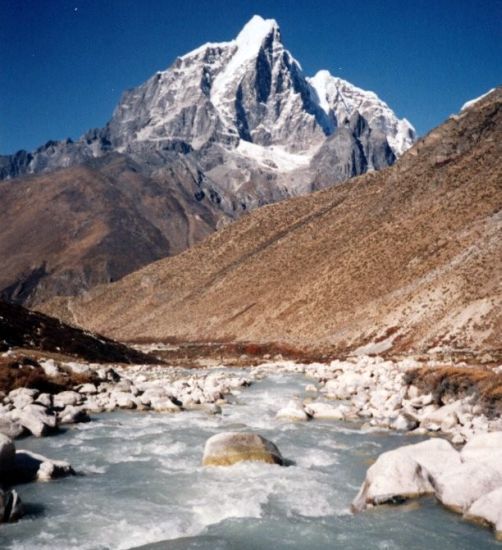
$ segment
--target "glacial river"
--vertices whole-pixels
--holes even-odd
[[[272,375],[243,390],[234,403],[223,407],[223,416],[213,416],[197,411],[174,414],[124,412],[96,415],[91,423],[73,426],[63,434],[43,439],[27,438],[16,445],[51,457],[68,460],[81,475],[47,483],[33,483],[17,487],[22,499],[29,507],[29,514],[19,522],[0,526],[0,548],[21,550],[120,549],[143,547],[150,550],[171,549],[243,550],[274,549],[363,549],[450,550],[502,548],[489,531],[462,521],[460,517],[444,510],[430,498],[395,507],[385,506],[354,516],[349,511],[350,504],[364,478],[366,468],[382,452],[419,439],[390,433],[365,433],[346,423],[327,421],[288,423],[274,419],[276,411],[295,395],[303,395],[306,381],[301,375]],[[255,463],[242,463],[229,468],[202,468],[201,460],[204,443],[210,435],[227,430],[253,430],[274,441],[285,457],[294,461],[296,465],[284,467]]]

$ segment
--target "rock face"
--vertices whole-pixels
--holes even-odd
[[[225,432],[211,437],[206,441],[202,462],[204,466],[229,466],[242,461],[256,461],[274,464],[283,465],[284,461],[278,448],[270,441],[257,434],[242,432]]]
[[[77,294],[99,284],[115,280],[146,264],[184,250],[228,222],[256,207],[337,183],[364,172],[389,166],[415,141],[414,130],[406,120],[398,120],[390,108],[375,95],[323,72],[308,80],[297,62],[283,44],[277,22],[254,16],[233,41],[206,44],[176,59],[167,70],[157,72],[147,82],[125,93],[106,127],[89,131],[77,141],[49,142],[30,154],[23,151],[9,157],[0,157],[0,179],[19,178],[14,186],[10,181],[0,185],[3,214],[0,224],[0,255],[11,258],[0,274],[0,295],[11,301],[34,306],[54,296]]]
[[[500,262],[492,260],[501,256],[500,176],[502,152],[502,89],[497,90],[430,133],[388,169],[366,175],[342,185],[254,211],[184,253],[152,264],[111,285],[91,291],[85,299],[59,300],[46,310],[70,320],[75,315],[85,326],[123,339],[141,337],[155,341],[168,335],[190,340],[219,340],[232,335],[250,342],[285,342],[296,347],[326,348],[363,354],[395,353],[433,349],[497,351],[502,346],[498,317],[502,305],[498,285],[502,275]]]

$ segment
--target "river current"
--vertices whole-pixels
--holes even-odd
[[[17,523],[2,525],[0,529],[0,547],[16,550],[94,550],[142,548],[152,550],[204,549],[209,550],[301,549],[310,550],[331,548],[356,549],[456,550],[502,548],[489,531],[462,521],[460,517],[443,509],[430,498],[399,506],[383,506],[355,516],[350,513],[350,504],[363,480],[367,468],[381,452],[420,440],[416,437],[391,433],[362,431],[352,424],[332,421],[286,422],[275,419],[276,411],[296,395],[303,396],[306,379],[299,375],[275,374],[246,388],[216,417],[200,411],[166,414],[143,412],[116,412],[94,416],[91,423],[75,425],[62,434],[42,439],[29,438],[18,442],[16,446],[70,462],[80,475],[47,483],[34,483],[16,487],[28,509],[28,515]],[[201,461],[204,444],[210,435],[229,430],[255,431],[276,443],[285,458],[295,461],[293,466],[285,467],[256,463],[241,463],[232,467],[202,468]]]

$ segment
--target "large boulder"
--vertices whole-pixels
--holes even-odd
[[[502,486],[484,495],[474,502],[473,503],[465,514],[466,519],[488,524],[494,529],[497,540],[502,540]]]
[[[11,490],[5,491],[0,489],[0,523],[10,522],[14,522],[24,515],[24,507],[18,494],[15,490]]]
[[[422,495],[434,493],[434,487],[431,483],[431,479],[461,465],[460,455],[447,441],[440,439],[430,439],[417,444],[405,446],[382,454],[372,466],[368,469],[365,480],[352,504],[353,511],[360,511],[372,506],[385,503],[399,502]]]
[[[14,469],[14,478],[16,482],[42,481],[46,481],[75,474],[74,470],[68,462],[64,461],[50,459],[38,454],[25,450],[16,451]]]
[[[432,477],[432,482],[434,486],[436,496],[443,505],[459,513],[466,512],[473,503],[481,497],[502,486],[502,474],[489,464],[472,461],[473,462],[464,463],[454,469]]]
[[[284,465],[284,460],[279,450],[275,444],[258,434],[246,432],[225,432],[213,436],[206,441],[202,462],[204,466],[229,466],[242,461],[258,461],[273,464]]]

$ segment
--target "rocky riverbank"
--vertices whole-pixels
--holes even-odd
[[[363,429],[389,429],[423,435],[429,433],[444,434],[455,444],[463,444],[477,434],[502,430],[502,422],[497,406],[489,406],[482,402],[475,384],[469,386],[465,384],[458,391],[438,392],[433,388],[429,392],[411,382],[419,377],[415,373],[425,368],[435,372],[445,368],[445,364],[437,362],[421,363],[412,359],[396,361],[384,360],[378,357],[361,356],[347,361],[333,361],[329,364],[298,365],[290,363],[262,366],[254,371],[255,375],[278,370],[301,373],[313,379],[313,383],[305,386],[306,396],[300,396],[278,412],[279,417],[295,420],[328,419],[361,422]],[[496,369],[490,372],[492,383],[502,385],[502,374]],[[472,367],[460,366],[457,370],[479,374]]]
[[[254,382],[270,376],[291,373],[305,376],[307,380],[303,392],[297,394],[285,408],[279,402],[274,415],[283,422],[327,420],[351,422],[364,431],[390,430],[419,435],[432,434],[446,436],[452,443],[436,437],[430,445],[447,449],[450,462],[445,460],[445,469],[454,459],[459,467],[469,453],[456,450],[454,446],[469,449],[485,435],[496,438],[502,427],[497,408],[480,400],[476,386],[469,387],[464,384],[461,392],[439,391],[424,384],[424,376],[415,374],[424,368],[440,373],[446,364],[430,362],[426,364],[410,359],[391,361],[375,357],[361,356],[343,361],[303,364],[283,360],[262,364],[244,371],[213,368],[192,370],[155,365],[118,366],[40,360],[39,365],[49,380],[86,380],[62,391],[44,391],[40,388],[20,387],[3,394],[0,409],[0,432],[14,438],[29,434],[40,437],[56,432],[64,425],[91,420],[91,415],[120,409],[174,413],[197,409],[211,415],[222,413],[222,407],[237,400],[243,389]],[[389,480],[398,489],[381,494],[376,492],[378,473],[371,469],[353,508],[359,510],[384,502],[396,502],[415,495],[432,494],[447,505],[439,488],[439,483],[419,461],[413,468],[404,460],[390,458],[396,469]],[[478,475],[466,476],[465,481],[474,498],[458,510],[467,517],[483,518],[480,507],[493,502],[498,506],[498,480],[502,480],[502,472],[488,473],[495,476],[481,492],[473,489],[469,484],[484,483]],[[59,471],[55,462],[43,457],[31,456],[31,479],[50,479]],[[7,492],[3,496],[7,509],[12,510],[17,498],[16,494]],[[499,368],[486,373],[498,383],[500,375]],[[497,520],[486,514],[485,521],[499,530]],[[485,468],[485,462],[475,463],[471,461],[470,469]],[[384,471],[389,459],[382,455]],[[408,491],[410,483],[419,488]],[[471,367],[461,366],[461,370],[467,372]],[[18,451],[18,464],[24,455]]]

